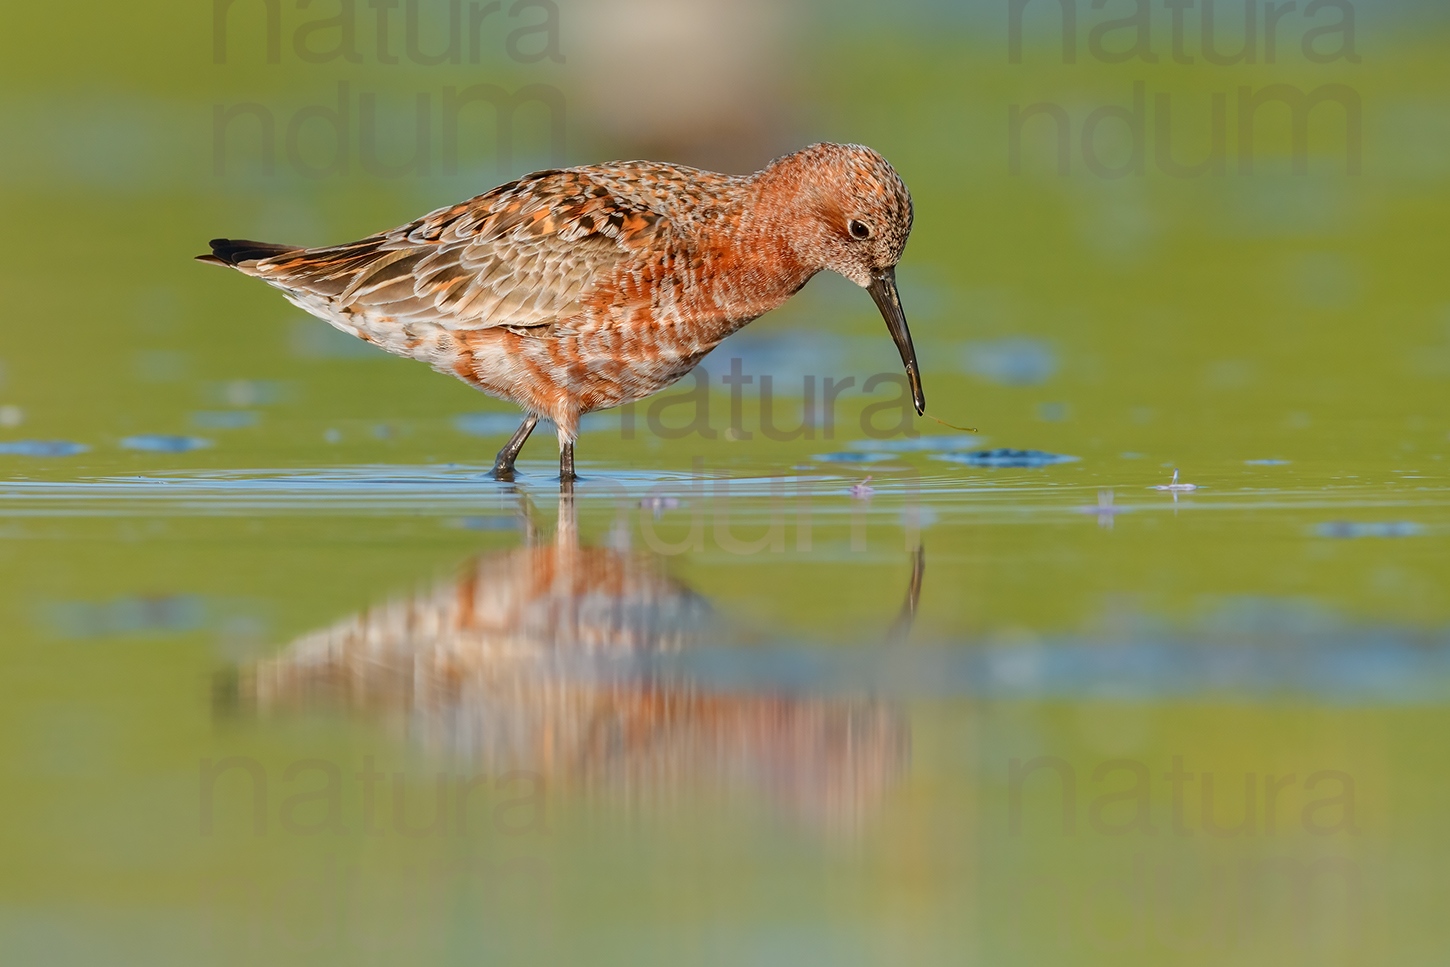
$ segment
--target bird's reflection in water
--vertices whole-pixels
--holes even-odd
[[[714,689],[649,659],[728,636],[728,625],[714,615],[706,600],[664,574],[650,556],[602,546],[580,546],[573,497],[562,496],[554,541],[538,542],[527,498],[520,497],[529,537],[521,548],[478,556],[454,581],[379,605],[295,641],[273,658],[257,663],[241,678],[242,693],[262,712],[340,704],[405,731],[431,752],[463,760],[486,777],[525,771],[577,794],[659,806],[697,792],[730,800],[759,791],[779,809],[809,824],[846,831],[858,829],[905,773],[910,751],[909,725],[899,710],[876,698],[805,696],[782,688]],[[899,642],[909,630],[920,594],[924,557],[917,551],[904,606],[887,636]]]

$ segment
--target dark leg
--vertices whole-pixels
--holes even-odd
[[[921,595],[925,564],[924,546],[919,544],[914,554],[912,572],[905,599],[900,613],[888,634],[888,641],[895,643],[905,641],[910,632],[918,611]]]
[[[516,458],[538,422],[540,417],[530,413],[524,420],[518,429],[497,455],[492,472],[493,478],[501,480],[512,480]]]
[[[574,464],[574,443],[570,441],[561,444],[560,455],[560,482],[571,483],[576,479]]]

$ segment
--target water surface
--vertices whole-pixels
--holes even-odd
[[[6,32],[0,170],[5,336],[0,343],[0,938],[9,964],[574,963],[1408,964],[1444,962],[1450,580],[1450,337],[1439,230],[1449,212],[1443,18],[1393,2],[1356,4],[1356,59],[1306,59],[1303,13],[1284,14],[1278,59],[1230,64],[1172,58],[1167,14],[1153,8],[1156,62],[1096,56],[1088,32],[1113,12],[1081,4],[1078,60],[1065,63],[1053,4],[1033,5],[1020,64],[1011,59],[1002,11],[836,4],[784,9],[744,0],[695,41],[691,3],[666,22],[620,2],[603,15],[563,3],[559,61],[504,10],[485,29],[478,63],[423,63],[409,55],[399,7],[390,65],[379,59],[372,9],[357,21],[361,60],[322,57],[339,28],[297,35],[319,13],[284,6],[277,61],[268,60],[266,4],[237,4],[221,61],[207,4],[183,16],[148,2],[76,14],[20,3]],[[973,434],[902,414],[895,351],[865,293],[827,277],[730,340],[672,395],[585,423],[575,495],[561,500],[550,433],[535,434],[510,485],[484,475],[517,416],[453,380],[345,341],[253,281],[189,261],[216,234],[321,244],[359,237],[542,166],[645,155],[740,170],[817,138],[860,140],[882,149],[912,186],[917,223],[899,275],[933,414]],[[479,83],[557,88],[568,111],[562,150],[545,115],[521,108],[510,149],[470,127],[453,171],[438,110],[446,90]],[[1342,104],[1318,106],[1299,156],[1286,105],[1262,108],[1252,171],[1240,171],[1239,88],[1348,88],[1362,105],[1362,170],[1348,174]],[[1131,108],[1143,84],[1143,172],[1104,178],[1083,163],[1082,126],[1100,106]],[[1209,158],[1214,95],[1226,97],[1225,172],[1184,178],[1158,164],[1158,95],[1171,95],[1173,158]],[[278,154],[270,168],[243,116],[218,164],[215,113],[243,103],[273,112]],[[1069,174],[1058,174],[1051,116],[1032,118],[1013,170],[1010,109],[1059,104],[1072,124]],[[349,148],[335,168],[319,110],[336,104],[342,83],[351,102]],[[1117,114],[1099,124],[1094,158],[1130,163],[1133,129]],[[430,165],[405,171],[418,93],[434,111]],[[363,156],[361,96],[374,96],[385,155]],[[424,48],[443,50],[447,5],[424,5]],[[288,124],[311,109],[296,155],[288,156]]]

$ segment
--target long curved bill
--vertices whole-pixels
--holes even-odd
[[[874,278],[868,289],[883,316],[889,332],[899,351],[905,367],[915,409],[918,415],[924,414],[925,400],[915,351],[896,285],[894,267]]]

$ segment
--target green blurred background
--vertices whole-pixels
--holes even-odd
[[[676,0],[484,3],[224,0],[183,5],[143,2],[81,9],[17,3],[0,34],[0,281],[6,294],[0,352],[0,761],[0,942],[10,963],[476,963],[1443,963],[1447,704],[1450,694],[1447,450],[1450,313],[1439,251],[1450,198],[1450,15],[1436,2],[1362,0],[1279,8],[1271,39],[1268,4],[1217,0],[1179,9],[1144,0],[867,4]],[[776,379],[779,424],[800,424],[802,377],[896,372],[895,352],[867,295],[824,277],[710,358],[712,438],[651,433],[646,403],[632,439],[607,417],[580,440],[579,539],[605,556],[567,565],[604,582],[554,592],[566,604],[619,594],[650,634],[699,602],[714,617],[677,653],[583,679],[549,665],[542,691],[485,691],[485,699],[376,698],[365,657],[313,679],[298,639],[386,602],[448,589],[471,567],[525,574],[518,495],[480,477],[508,431],[508,407],[417,365],[348,341],[252,280],[191,261],[215,235],[326,245],[387,228],[537,168],[643,156],[744,173],[814,140],[859,141],[882,151],[912,188],[917,219],[899,276],[934,416],[978,428],[977,442],[1079,457],[1042,469],[986,469],[957,462],[963,441],[863,443],[862,410],[892,394],[843,393],[833,438],[766,439],[748,394],[745,441],[726,433],[728,359]],[[484,777],[474,831],[399,835],[395,795],[425,816],[435,773]],[[548,547],[556,513],[552,440],[541,433],[520,465]],[[580,706],[614,723],[570,765],[501,753],[494,731],[534,750],[566,748]],[[327,815],[313,760],[338,766],[343,830],[298,831]],[[722,520],[747,539],[784,520],[782,548],[741,555],[719,534]],[[246,772],[206,777],[232,755],[267,778],[260,833]],[[364,833],[365,773],[377,767],[380,834]],[[704,538],[681,553],[649,555],[705,515]],[[439,604],[417,605],[412,642],[449,640],[429,624]],[[544,777],[535,800],[500,782],[513,770]],[[1297,116],[1262,93],[1327,97]],[[1198,491],[1154,493],[1176,466]],[[918,607],[909,604],[917,542],[924,562]],[[871,475],[869,502],[847,490]]]

